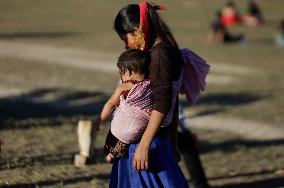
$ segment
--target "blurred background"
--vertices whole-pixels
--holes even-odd
[[[0,162],[0,187],[107,187],[111,166],[105,162],[102,150],[109,123],[105,123],[104,128],[96,137],[94,162],[85,169],[76,169],[73,165],[73,155],[78,152],[77,133],[77,121],[82,118],[94,120],[116,85],[119,77],[116,67],[117,58],[124,49],[124,45],[113,29],[114,18],[120,9],[127,4],[140,2],[127,0],[104,1],[98,0],[24,0],[0,0],[0,137],[3,141]],[[183,97],[187,124],[198,137],[202,161],[209,183],[213,187],[237,188],[242,187],[284,187],[284,67],[284,49],[281,43],[284,37],[284,33],[281,29],[281,22],[284,18],[284,0],[260,0],[256,1],[262,13],[263,19],[260,24],[251,24],[250,20],[230,25],[222,25],[222,30],[214,28],[215,13],[219,10],[223,12],[227,0],[152,0],[153,3],[167,6],[169,10],[159,12],[171,29],[181,48],[187,47],[199,54],[211,64],[211,71],[207,81],[207,88],[196,105],[189,107]],[[186,157],[186,139],[181,139],[180,143],[182,147],[183,159],[180,164],[190,184],[190,179]],[[241,18],[248,14],[248,0],[236,0],[237,11]],[[241,40],[230,41],[212,39],[212,35],[218,35],[241,36]]]

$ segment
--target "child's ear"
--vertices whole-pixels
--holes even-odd
[[[131,71],[128,69],[125,70],[125,75],[129,77],[131,76]]]

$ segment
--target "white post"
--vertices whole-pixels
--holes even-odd
[[[92,121],[88,120],[80,120],[79,119],[77,132],[78,136],[78,141],[80,153],[75,155],[74,165],[77,167],[81,167],[85,166],[86,160],[89,156],[90,154],[90,150],[93,146],[93,139],[95,139],[91,137],[93,137],[92,130]]]

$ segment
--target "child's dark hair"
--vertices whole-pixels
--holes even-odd
[[[140,50],[134,49],[129,49],[124,52],[119,56],[117,66],[122,74],[123,73],[128,69],[130,72],[131,74],[132,72],[134,73],[147,75],[148,74],[149,64],[149,58],[148,53],[144,52]]]

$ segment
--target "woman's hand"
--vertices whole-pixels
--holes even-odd
[[[133,165],[134,168],[139,171],[145,170],[149,168],[149,152],[150,146],[154,137],[154,136],[158,130],[163,119],[165,115],[155,110],[153,110],[151,114],[149,122],[147,127],[142,137],[140,142],[137,147],[134,154]]]
[[[133,167],[138,171],[140,171],[147,170],[149,167],[149,147],[148,145],[143,143],[144,142],[140,142],[135,151],[133,163]]]

